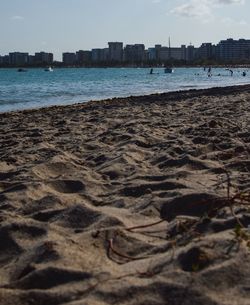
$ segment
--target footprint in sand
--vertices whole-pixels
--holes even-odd
[[[57,192],[67,194],[79,193],[85,190],[85,186],[81,181],[77,180],[56,180],[48,183],[49,187],[56,191]]]

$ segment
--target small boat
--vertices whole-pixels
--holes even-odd
[[[44,69],[44,71],[49,72],[53,72],[53,71],[52,67],[48,67]]]
[[[27,70],[22,68],[20,68],[16,71],[19,72],[27,72]]]

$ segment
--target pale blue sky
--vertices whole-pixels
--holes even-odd
[[[53,52],[56,59],[61,60],[61,53],[65,51],[76,51],[80,49],[102,48],[106,47],[108,41],[121,41],[125,44],[144,43],[147,48],[158,43],[167,46],[169,35],[171,39],[171,46],[178,46],[191,43],[198,47],[202,42],[210,42],[217,43],[222,39],[230,37],[237,39],[242,38],[250,39],[250,0],[114,0],[0,0],[1,4],[0,15],[0,54],[4,55],[12,51],[25,51],[31,54],[41,50]]]

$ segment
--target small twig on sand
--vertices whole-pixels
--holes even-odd
[[[145,228],[153,226],[161,223],[165,221],[166,220],[162,220],[152,223],[144,225],[137,226],[126,228],[127,231],[133,231],[133,230]]]
[[[229,171],[225,171],[225,173],[227,177],[227,197],[229,201],[230,199],[230,193],[231,181],[230,176],[228,172]]]
[[[113,242],[114,242],[113,238],[112,238],[108,240],[109,246],[108,246],[109,248],[108,249],[112,251],[115,254],[123,258],[130,260],[135,260],[144,259],[147,257],[132,257],[125,254],[120,253],[120,252],[115,249],[114,248]]]

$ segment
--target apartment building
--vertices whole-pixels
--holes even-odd
[[[3,55],[5,56],[0,56],[0,64],[3,65],[8,65],[9,63],[9,55]]]
[[[29,55],[28,53],[16,52],[12,52],[10,53],[9,54],[9,64],[12,65],[17,66],[24,65],[28,64],[29,59]]]
[[[108,62],[109,60],[109,49],[107,48],[102,49],[100,48],[96,48],[91,50],[91,62],[94,63],[101,63]]]
[[[122,62],[123,58],[123,42],[108,42],[109,50],[109,61],[112,62],[118,62],[118,63]]]
[[[76,60],[78,64],[87,64],[91,62],[91,51],[88,51],[80,50],[76,52]]]
[[[156,49],[154,47],[150,47],[149,49],[148,47],[147,54],[147,60],[150,61],[156,61]]]
[[[44,51],[35,53],[34,59],[34,63],[39,64],[47,64],[49,65],[53,63],[53,55],[52,53],[42,52]]]
[[[196,49],[193,45],[189,45],[188,47],[187,45],[186,52],[186,61],[190,63],[190,62],[194,61],[197,56],[197,47]]]
[[[187,46],[183,45],[180,47],[165,47],[160,45],[156,45],[155,48],[155,56],[158,61],[163,62],[171,60],[186,60],[186,47]]]
[[[135,44],[133,45],[126,45],[124,49],[124,61],[130,63],[134,64],[135,63],[140,63],[144,62],[146,58],[145,55],[145,45],[143,44]]]
[[[201,59],[210,59],[216,54],[213,54],[213,47],[212,43],[202,43],[198,50],[198,57]]]
[[[250,40],[241,39],[237,40],[235,40],[231,38],[228,38],[230,39],[220,41],[218,45],[217,46],[217,53],[218,59],[221,59],[227,61],[250,60]]]
[[[64,64],[67,65],[74,65],[76,62],[76,53],[68,52],[66,52],[62,54],[62,59]]]

